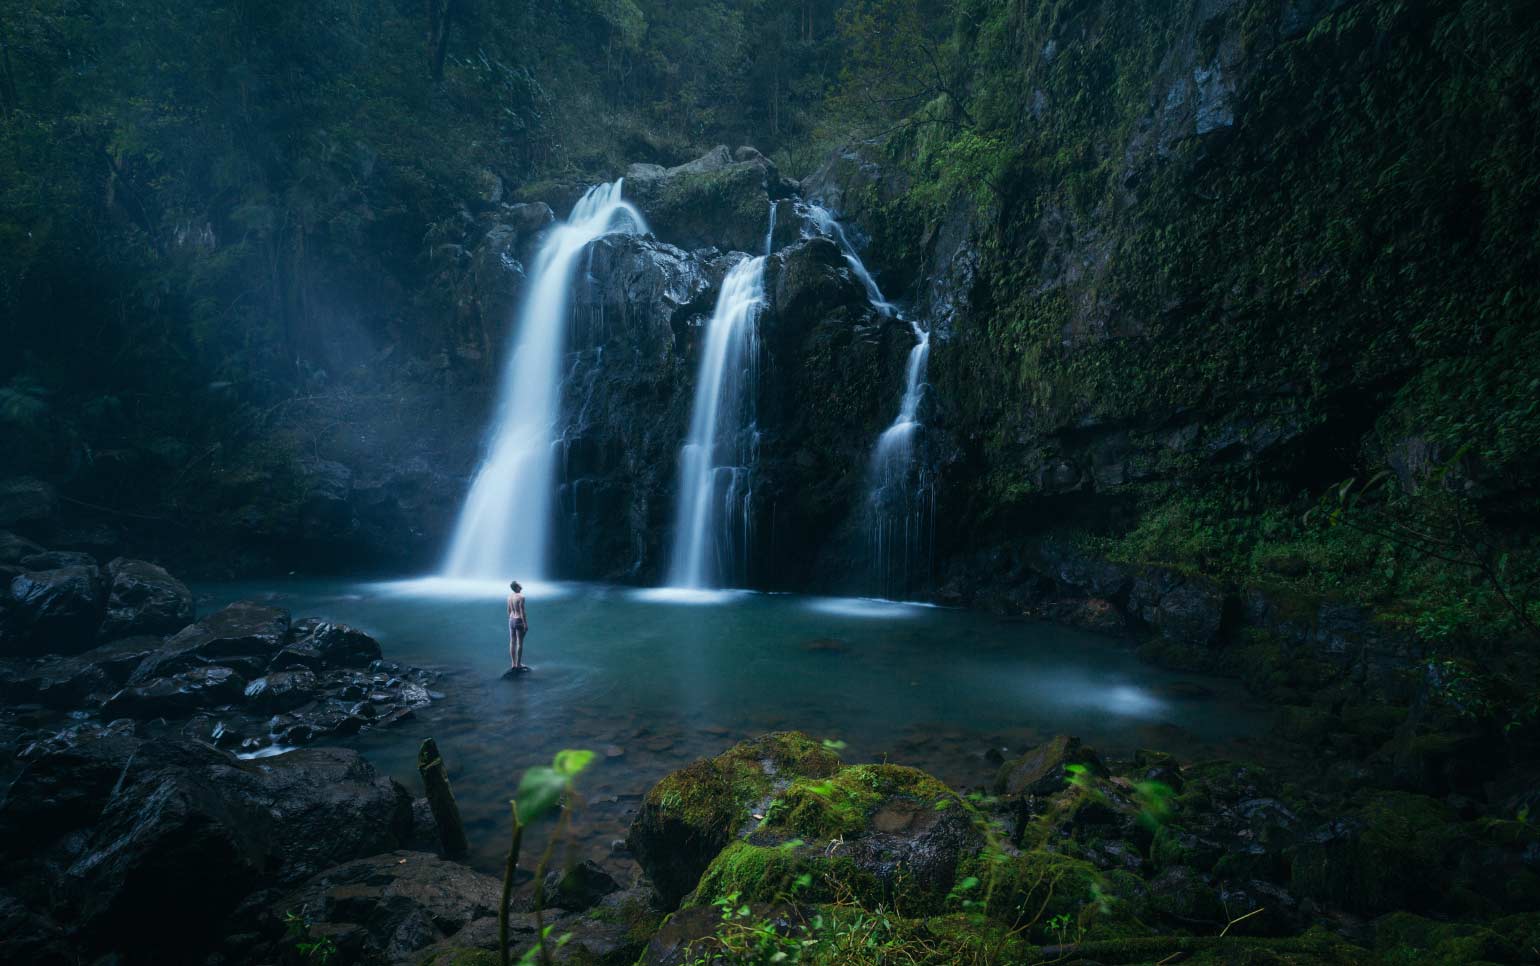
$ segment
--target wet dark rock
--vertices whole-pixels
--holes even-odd
[[[309,670],[318,672],[326,668],[325,656],[313,646],[296,644],[285,647],[274,656],[268,666],[269,671]]]
[[[235,603],[188,626],[166,641],[162,649],[146,659],[131,678],[133,684],[175,674],[212,663],[245,664],[248,671],[255,665],[255,677],[286,643],[290,628],[288,611],[249,601]]]
[[[254,888],[295,883],[336,863],[394,848],[410,833],[410,800],[401,786],[380,777],[357,753],[333,748],[302,751],[254,762],[242,762],[207,745],[175,739],[146,740],[127,736],[102,736],[42,756],[26,765],[0,804],[0,850],[33,891],[22,897],[31,909],[70,924],[70,941],[84,951],[132,950],[134,959],[180,958],[214,938],[224,915]],[[179,928],[165,930],[168,916]]]
[[[623,887],[608,872],[592,860],[584,860],[566,869],[553,871],[547,875],[544,884],[545,899],[548,905],[573,912],[584,911],[596,905],[606,896],[619,891]]]
[[[145,656],[162,645],[161,638],[139,636],[118,640],[69,657],[47,656],[31,661],[13,661],[0,667],[0,699],[13,703],[35,702],[51,708],[66,709],[80,708],[107,698],[121,687]]]
[[[184,584],[158,565],[144,561],[119,557],[110,562],[107,567],[108,593],[105,617],[99,631],[100,638],[109,639],[138,634],[156,634],[173,633],[193,622],[195,612],[192,594]]]
[[[267,910],[265,931],[280,945],[283,940],[286,914],[301,914],[311,936],[330,938],[346,961],[356,963],[393,963],[413,960],[414,953],[455,936],[470,922],[496,918],[501,890],[500,880],[429,853],[398,850],[362,858],[320,872],[271,904]]]
[[[242,700],[246,681],[230,667],[206,666],[161,678],[150,679],[124,688],[111,696],[102,707],[103,714],[113,717],[127,717],[139,719],[188,716],[198,711],[234,704]]]
[[[279,712],[293,710],[315,699],[319,683],[315,674],[308,670],[274,672],[253,681],[245,687],[244,696],[247,704],[255,710],[265,712]]]
[[[364,667],[381,658],[381,651],[378,642],[368,634],[346,625],[308,618],[295,622],[293,629],[293,642],[289,650],[289,660],[310,651],[318,654],[326,668],[343,668]]]
[[[11,579],[5,617],[6,629],[0,641],[11,654],[76,653],[85,650],[95,643],[97,626],[101,619],[105,597],[101,572],[96,566],[72,566],[57,569],[24,573]]]

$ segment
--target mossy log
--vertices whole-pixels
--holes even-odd
[[[468,854],[469,847],[460,813],[447,776],[447,771],[433,738],[423,740],[418,756],[418,769],[424,784],[426,797],[435,820],[442,850],[446,857],[459,858]]]

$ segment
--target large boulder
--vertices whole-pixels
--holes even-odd
[[[942,912],[966,862],[973,861],[985,843],[982,817],[956,793],[923,771],[898,765],[872,764],[845,767],[826,779],[797,778],[766,807],[760,821],[718,855],[703,874],[689,904],[707,904],[736,893],[742,901],[770,902],[788,894],[812,902],[833,902],[850,895],[868,904],[902,908],[914,914]]]
[[[51,708],[71,710],[102,701],[119,690],[139,663],[150,653],[161,646],[161,639],[149,636],[136,636],[111,642],[73,656],[46,655],[34,661],[14,661],[0,668],[0,699],[10,703],[37,703]]]
[[[297,665],[304,666],[301,656],[315,654],[325,668],[343,668],[364,667],[382,656],[379,644],[373,637],[347,625],[309,618],[294,622],[289,653]]]
[[[4,642],[13,654],[76,653],[90,648],[96,642],[96,629],[103,613],[104,591],[101,572],[96,566],[71,566],[50,570],[27,572],[14,577],[10,582],[10,597]]]
[[[331,943],[343,961],[351,963],[388,963],[412,961],[419,950],[452,938],[471,922],[496,917],[501,893],[500,880],[429,853],[393,850],[323,870],[274,902],[267,908],[267,930],[280,944],[287,939],[292,917],[298,916],[311,940]]]
[[[160,678],[152,679],[120,689],[103,704],[103,713],[111,718],[122,717],[144,719],[187,717],[199,711],[233,705],[241,700],[245,687],[245,680],[228,666],[205,666]]]
[[[664,778],[648,792],[627,836],[628,847],[652,880],[665,907],[672,907],[696,886],[703,871],[731,840],[751,829],[776,794],[797,778],[824,779],[840,769],[839,758],[808,736],[794,732],[769,734],[737,745],[713,759],[703,759]]]
[[[290,631],[290,617],[288,611],[249,601],[241,600],[185,628],[165,642],[164,647],[146,659],[135,672],[130,683],[139,684],[213,664],[234,667],[250,677],[259,676],[274,656],[286,644]]]
[[[31,891],[23,897],[34,910],[71,924],[72,938],[88,959],[109,949],[132,950],[134,960],[183,959],[210,941],[236,903],[255,888],[293,884],[337,863],[395,848],[410,835],[410,798],[398,784],[380,777],[355,751],[317,748],[247,763],[198,742],[104,736],[44,755],[26,765],[0,803],[0,854]]]
[[[105,616],[100,628],[100,638],[108,640],[131,635],[173,633],[193,622],[195,612],[192,594],[187,586],[156,564],[121,557],[109,562],[107,570],[109,584]]]
[[[712,247],[757,253],[763,249],[772,198],[784,198],[792,193],[772,164],[757,152],[742,152],[740,161],[723,145],[694,161],[668,169],[653,165],[633,165],[627,172],[623,191],[644,214],[652,231],[661,239],[688,249]]]

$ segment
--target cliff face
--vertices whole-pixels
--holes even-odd
[[[987,18],[961,39],[974,61],[974,129],[939,136],[921,126],[842,153],[805,188],[836,199],[873,240],[869,258],[906,286],[938,328],[932,378],[939,422],[949,441],[941,518],[950,556],[1055,528],[1121,533],[1139,519],[1134,512],[1183,495],[1250,487],[1252,505],[1281,505],[1373,466],[1390,465],[1411,488],[1429,467],[1456,457],[1465,490],[1492,506],[1516,506],[1533,495],[1535,413],[1519,401],[1535,375],[1527,347],[1535,346],[1536,182],[1520,172],[1536,150],[1535,78],[1519,65],[1535,34],[1520,23],[1495,43],[1510,15],[1494,4],[1217,2],[1151,4],[1055,3]]]

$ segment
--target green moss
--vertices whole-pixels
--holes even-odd
[[[767,846],[738,840],[721,852],[704,873],[694,895],[685,901],[687,906],[707,904],[719,898],[736,894],[742,902],[777,902],[789,900],[804,902],[827,902],[854,898],[875,904],[883,902],[882,889],[874,876],[859,869],[852,861],[833,850],[792,842]]]
[[[1384,963],[1468,964],[1482,962],[1517,962],[1520,948],[1516,945],[1513,937],[1491,927],[1467,923],[1439,922],[1405,912],[1394,912],[1376,921],[1374,933],[1374,948]]]
[[[856,836],[869,830],[873,813],[881,803],[900,800],[928,809],[968,808],[967,804],[947,786],[918,769],[888,764],[866,764],[846,768],[824,781],[798,781],[785,790],[766,815],[764,828],[777,829],[809,839],[827,840]]]
[[[665,777],[649,791],[645,804],[656,808],[662,816],[680,821],[705,832],[735,835],[749,821],[751,810],[768,799],[777,785],[799,777],[820,778],[834,773],[841,766],[837,756],[801,732],[771,733],[739,743],[714,759],[698,761]]]
[[[1083,915],[1110,910],[1112,896],[1107,891],[1107,880],[1096,868],[1087,862],[1054,852],[1035,850],[1013,855],[1001,852],[987,852],[967,859],[958,870],[959,881],[974,877],[979,883],[977,896],[984,904],[984,910],[990,917],[1016,926],[1041,925],[1061,915],[1080,922]]]

